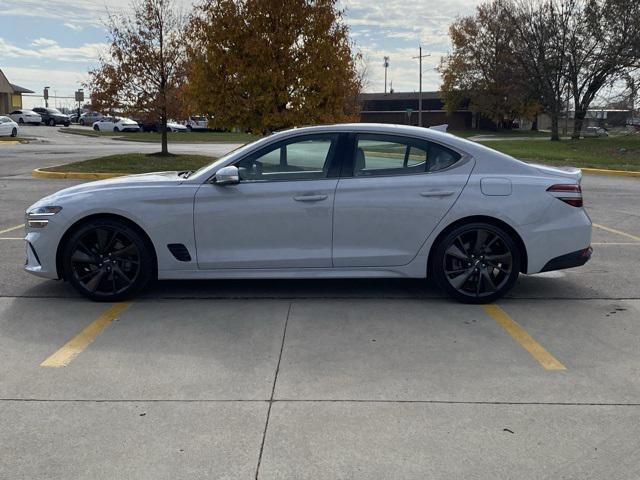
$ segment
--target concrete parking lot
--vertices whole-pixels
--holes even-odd
[[[454,304],[428,282],[411,280],[243,281],[159,282],[133,302],[115,306],[84,301],[65,283],[38,279],[23,273],[24,251],[22,219],[26,207],[39,198],[76,182],[30,179],[28,169],[61,161],[52,152],[91,150],[73,139],[49,139],[49,153],[37,158],[36,144],[0,146],[0,463],[0,478],[273,479],[427,479],[634,479],[640,477],[640,201],[640,179],[586,175],[583,182],[585,200],[594,224],[594,258],[583,268],[522,277],[509,296],[491,307]],[[179,146],[217,153],[228,146]]]

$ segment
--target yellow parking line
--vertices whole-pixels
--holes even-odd
[[[566,370],[566,367],[552,355],[541,345],[537,342],[516,322],[503,310],[498,306],[494,304],[483,305],[484,310],[490,316],[526,350],[547,370]]]
[[[0,235],[6,233],[19,229],[24,227],[24,224],[20,224],[22,225],[19,225],[2,230],[0,230]]]
[[[130,306],[131,302],[128,301],[115,304],[80,332],[57,351],[40,364],[41,367],[50,367],[54,368],[66,366],[91,343],[104,328],[126,309]]]
[[[594,223],[593,226],[603,230],[629,238],[640,242],[640,237],[618,230],[609,227]]]

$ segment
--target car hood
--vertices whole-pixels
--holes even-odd
[[[116,189],[122,189],[136,187],[174,185],[184,180],[179,176],[177,171],[169,171],[167,172],[158,172],[117,177],[108,179],[90,182],[61,190],[40,200],[30,207],[29,209],[39,206],[50,205],[66,200],[72,197],[79,196],[86,194],[94,195],[100,192]]]

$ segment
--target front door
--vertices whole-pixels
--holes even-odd
[[[473,166],[473,161],[444,146],[424,140],[407,137],[376,134],[358,134],[355,139],[353,170],[350,177],[340,179],[336,194],[334,213],[334,242],[333,263],[335,267],[373,267],[406,265],[414,258],[427,238],[457,199],[467,182]]]
[[[337,179],[330,172],[335,161],[339,134],[317,134],[294,137],[266,147],[236,162],[240,175],[240,184],[223,186],[210,182],[203,184],[197,191],[194,208],[194,223],[197,246],[198,267],[202,269],[226,269],[235,268],[252,269],[321,268],[331,267],[333,205]]]

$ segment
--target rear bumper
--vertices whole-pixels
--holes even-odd
[[[581,266],[585,264],[591,257],[593,251],[592,247],[590,247],[577,251],[556,257],[552,259],[542,268],[541,272],[545,272],[570,268]]]

